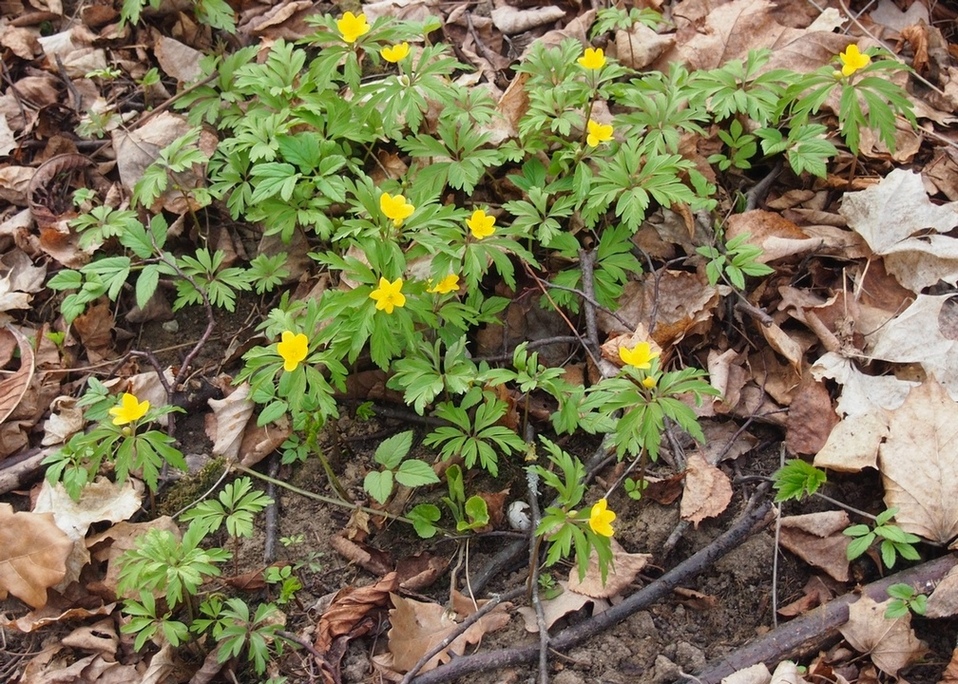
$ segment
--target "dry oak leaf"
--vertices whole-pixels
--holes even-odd
[[[846,550],[852,539],[841,532],[851,524],[848,515],[843,511],[825,511],[810,514],[786,517],[781,520],[781,545],[810,564],[823,570],[836,580],[843,582],[849,580]]]
[[[685,489],[680,506],[681,519],[692,522],[696,526],[706,518],[718,516],[726,509],[732,498],[732,488],[728,476],[718,468],[710,463],[699,453],[691,453],[687,460]]]
[[[896,676],[899,670],[918,659],[926,650],[922,641],[918,640],[910,626],[910,613],[901,618],[890,620],[885,618],[884,614],[892,599],[879,603],[867,596],[863,596],[849,607],[849,620],[839,630],[852,647],[862,653],[868,654],[875,665],[889,675]]]
[[[860,192],[846,193],[840,211],[852,229],[863,237],[875,254],[883,255],[885,267],[903,286],[915,292],[943,280],[953,285],[958,284],[958,239],[944,235],[958,225],[958,203],[935,205],[929,200],[920,175],[901,169],[895,169],[879,183]]]
[[[958,405],[933,377],[910,392],[902,406],[894,412],[889,423],[889,435],[879,449],[879,466],[885,491],[884,500],[887,506],[899,508],[894,520],[904,530],[935,542],[952,544],[950,548],[958,547],[954,541],[958,533],[958,411]]]
[[[391,628],[388,633],[388,647],[393,659],[389,667],[400,672],[406,672],[416,664],[420,658],[444,640],[458,626],[458,621],[464,619],[487,602],[479,600],[478,605],[466,599],[454,591],[453,596],[455,612],[437,603],[426,603],[391,594],[391,598],[395,607],[390,612]],[[486,633],[500,629],[511,619],[506,610],[512,605],[504,602],[478,620],[423,666],[420,671],[426,672],[451,659],[450,652],[463,656],[467,644],[479,642]]]
[[[11,505],[0,502],[0,599],[5,599],[9,592],[34,608],[42,608],[47,603],[47,589],[59,583],[66,574],[66,561],[73,549],[73,541],[57,527],[52,514],[37,514],[29,512],[14,512]]]

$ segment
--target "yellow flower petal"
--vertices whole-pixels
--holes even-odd
[[[348,44],[352,44],[361,36],[369,32],[370,27],[364,14],[355,15],[351,12],[345,12],[341,19],[336,22],[337,28],[341,34],[344,41]]]
[[[459,284],[459,276],[456,274],[450,274],[441,279],[438,284],[428,288],[426,292],[441,294],[446,294],[458,290]]]
[[[150,403],[146,400],[139,402],[134,394],[125,393],[121,396],[119,405],[113,407],[108,411],[109,415],[113,416],[113,424],[119,426],[134,422],[144,416],[150,408]]]
[[[587,123],[588,134],[587,139],[588,146],[596,146],[603,142],[611,140],[613,136],[613,128],[611,125],[601,124],[591,119]]]
[[[495,230],[494,225],[496,217],[487,215],[484,210],[476,209],[466,223],[472,235],[479,241],[494,234]]]
[[[293,372],[308,354],[308,339],[306,335],[302,333],[297,334],[287,330],[282,333],[281,337],[281,341],[277,343],[277,353],[284,359],[284,370],[287,372]]]
[[[856,44],[849,44],[845,51],[838,55],[842,64],[842,74],[847,77],[871,63],[871,56],[861,53]]]
[[[589,48],[585,49],[583,56],[577,60],[580,65],[586,69],[595,70],[601,69],[606,63],[606,59],[602,48]]]
[[[384,47],[381,51],[381,55],[386,62],[396,63],[405,58],[409,53],[410,48],[408,42],[405,41],[397,45]]]
[[[614,512],[607,509],[607,500],[603,498],[598,501],[591,509],[589,521],[589,526],[596,534],[607,537],[612,537],[614,533],[611,523],[615,520],[617,516]]]
[[[385,278],[381,277],[379,283],[379,287],[371,292],[369,296],[376,302],[376,309],[385,311],[386,314],[392,314],[395,308],[401,308],[405,305],[406,298],[401,292],[403,281],[400,277],[391,283]]]
[[[649,342],[641,342],[631,349],[623,346],[619,348],[619,358],[626,364],[634,367],[638,369],[649,369],[651,366],[651,361],[661,355],[657,352],[653,352]]]
[[[657,383],[656,378],[652,376],[648,376],[642,379],[642,385],[649,389],[651,389],[655,387]]]
[[[393,196],[387,193],[382,193],[380,200],[380,206],[381,210],[385,216],[393,221],[395,227],[400,227],[405,219],[410,217],[414,213],[415,209],[414,205],[406,201],[405,197],[400,194]]]

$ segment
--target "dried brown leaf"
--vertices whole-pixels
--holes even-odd
[[[938,584],[928,598],[925,616],[929,618],[942,618],[951,617],[958,614],[958,566],[952,568]]]
[[[478,605],[465,601],[463,596],[456,597],[454,592],[455,613],[450,611],[440,604],[421,602],[391,594],[394,608],[390,610],[391,628],[388,633],[388,646],[392,659],[391,667],[400,672],[406,672],[423,656],[456,629],[459,622],[487,602],[481,600]],[[510,620],[507,611],[510,604],[503,603],[478,620],[423,666],[421,672],[428,671],[451,659],[450,652],[462,656],[467,645],[479,642],[486,633],[500,629]]]
[[[893,413],[889,423],[889,435],[879,449],[879,465],[885,490],[884,501],[889,508],[897,506],[896,522],[902,529],[936,542],[949,543],[958,535],[958,457],[958,405],[933,377],[916,388],[912,389],[902,406]]]
[[[847,641],[858,651],[869,655],[873,663],[884,672],[894,677],[902,668],[918,659],[926,650],[924,644],[918,640],[910,626],[911,613],[892,621],[883,616],[891,600],[878,603],[867,596],[862,596],[859,600],[850,606],[848,622],[839,629]]]
[[[65,608],[49,604],[39,609],[30,611],[25,615],[15,619],[8,619],[5,614],[0,614],[0,626],[24,633],[33,632],[61,622],[68,622],[75,621],[98,615],[110,615],[116,607],[116,603],[109,603],[95,608],[73,607]],[[64,603],[63,599],[59,603]]]
[[[803,593],[801,597],[778,609],[778,614],[784,617],[795,617],[826,603],[836,594],[818,575],[810,578],[802,589]]]
[[[841,532],[851,524],[845,511],[826,511],[782,518],[780,541],[782,546],[810,564],[823,570],[835,579],[841,582],[847,581],[849,562],[845,551],[852,540]]]
[[[16,409],[30,385],[35,370],[33,349],[28,338],[15,327],[9,325],[4,328],[15,337],[20,351],[20,367],[17,371],[0,381],[0,423],[4,422],[11,414]]]
[[[608,609],[612,605],[604,599],[594,598],[570,590],[568,582],[559,579],[556,583],[564,590],[556,598],[541,600],[546,628],[551,628],[553,624],[567,615],[574,613],[591,604],[592,608],[591,614],[596,615]],[[526,630],[533,633],[538,633],[538,625],[535,608],[529,606],[522,606],[516,610],[522,616]]]
[[[732,489],[728,476],[718,468],[709,463],[700,453],[696,452],[689,455],[686,468],[685,489],[680,506],[681,519],[692,522],[696,526],[706,518],[718,516],[723,512],[731,501]]]
[[[222,399],[209,399],[208,403],[213,410],[210,418],[207,422],[207,434],[213,442],[212,454],[222,456],[231,461],[238,459],[245,430],[253,414],[255,406],[253,402],[249,399],[250,387],[248,383],[242,383],[231,393]]]
[[[832,408],[831,397],[823,382],[816,381],[809,373],[804,378],[789,407],[787,422],[786,446],[789,452],[797,454],[815,454],[825,445],[832,430],[840,420]]]
[[[349,633],[357,623],[373,611],[386,606],[390,595],[398,586],[398,577],[396,573],[390,573],[374,584],[363,587],[346,587],[338,592],[319,620],[314,646],[321,653],[328,652],[336,638]]]
[[[75,543],[57,526],[51,513],[14,512],[10,504],[0,503],[0,599],[12,594],[34,608],[41,608],[47,603],[47,589],[54,586],[63,579],[67,571],[66,562]]]
[[[629,586],[652,559],[652,554],[630,553],[624,550],[616,540],[611,539],[613,560],[604,584],[596,554],[591,555],[584,578],[580,582],[577,568],[573,568],[570,572],[568,583],[569,590],[589,597],[606,599],[619,595]]]

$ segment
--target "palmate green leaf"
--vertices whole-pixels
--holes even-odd
[[[789,459],[784,466],[772,474],[773,487],[777,492],[775,499],[777,503],[788,500],[799,500],[816,492],[827,480],[826,473],[801,459]]]

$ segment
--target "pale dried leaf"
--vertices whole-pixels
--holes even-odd
[[[771,676],[770,684],[808,684],[807,680],[803,677],[796,663],[787,660],[779,663]]]
[[[212,449],[214,455],[222,456],[231,461],[238,459],[245,430],[253,414],[255,406],[253,402],[249,399],[250,387],[249,383],[242,383],[233,392],[223,399],[209,399],[208,403],[212,409],[212,429],[207,428],[207,434],[214,443]]]
[[[614,55],[619,62],[628,67],[638,70],[643,69],[657,59],[664,51],[672,48],[675,43],[675,34],[660,35],[642,23],[635,23],[629,31],[619,30],[615,32],[615,48]]]
[[[203,53],[167,36],[157,35],[154,50],[157,61],[164,73],[181,82],[188,83],[198,79],[202,72],[200,63]]]
[[[0,115],[0,156],[7,156],[17,145],[13,132],[10,127],[5,116]]]
[[[903,405],[894,412],[889,423],[889,435],[879,449],[879,465],[885,490],[884,501],[889,508],[899,507],[894,521],[904,530],[936,542],[948,543],[958,535],[958,413],[958,405],[934,379],[930,378],[910,392]]]
[[[781,528],[780,541],[782,546],[798,556],[808,563],[823,570],[836,580],[843,582],[848,580],[848,569],[849,563],[846,552],[851,539],[842,533],[851,523],[845,511],[825,511],[810,514],[786,517],[781,520]]]
[[[771,680],[771,674],[767,667],[764,663],[758,663],[754,665],[737,671],[721,680],[721,684],[770,684]]]
[[[98,615],[110,615],[116,606],[114,602],[94,608],[72,607],[64,609],[60,606],[49,604],[39,609],[30,611],[25,615],[15,619],[8,619],[6,614],[0,613],[0,626],[26,633],[33,632],[61,622],[67,622],[79,620]],[[63,603],[62,599],[59,603]]]
[[[85,424],[82,407],[77,406],[77,399],[70,396],[60,396],[55,399],[51,405],[51,414],[43,424],[44,435],[40,446],[50,446],[64,443],[74,434],[82,430]]]
[[[958,298],[953,295],[932,296],[920,294],[907,309],[869,337],[869,346],[866,350],[872,358],[899,363],[919,363],[928,375],[933,375],[946,387],[953,398],[958,398]]]
[[[0,598],[6,598],[9,592],[34,608],[42,608],[47,603],[47,589],[59,583],[67,573],[66,562],[75,543],[56,526],[51,513],[14,512],[10,504],[0,503]]]
[[[130,518],[139,510],[143,495],[143,484],[138,481],[128,480],[122,485],[117,485],[102,476],[84,487],[80,501],[74,501],[66,492],[62,484],[50,485],[49,481],[44,480],[34,506],[34,513],[52,513],[57,526],[75,543],[66,564],[67,572],[56,588],[60,589],[78,579],[83,568],[90,561],[90,554],[83,540],[91,524],[102,521],[116,523]]]
[[[958,614],[958,566],[951,569],[938,584],[928,598],[925,616],[929,618],[947,618]]]
[[[555,22],[565,17],[565,11],[557,6],[536,7],[523,10],[507,5],[503,5],[493,9],[491,14],[494,25],[505,35],[513,35],[525,32],[534,28]]]
[[[553,599],[541,600],[546,628],[551,628],[553,624],[565,616],[578,611],[588,605],[592,606],[591,614],[596,615],[608,609],[612,605],[604,599],[594,598],[570,590],[568,582],[559,579],[556,584],[563,588],[563,592]],[[526,630],[533,633],[538,633],[538,626],[535,608],[529,606],[523,606],[516,610],[522,616]]]
[[[944,235],[958,224],[958,203],[935,205],[929,200],[920,175],[903,169],[895,169],[879,183],[860,192],[846,193],[840,210],[851,228],[862,236],[876,254],[885,255],[885,267],[905,287],[916,292],[943,279],[953,285],[958,284],[958,240]]]
[[[916,383],[907,382],[891,376],[871,376],[860,372],[853,361],[834,353],[827,353],[815,362],[811,368],[811,374],[817,379],[830,378],[842,385],[842,393],[837,402],[837,412],[842,419],[833,429],[823,448],[815,455],[814,466],[848,472],[857,472],[866,467],[877,467],[878,448],[887,435],[890,412],[900,407],[909,391]]]
[[[821,240],[809,236],[793,222],[783,217],[780,213],[761,210],[752,210],[730,216],[727,222],[727,239],[731,239],[743,234],[749,234],[746,243],[762,248],[762,254],[756,259],[761,263],[765,263],[789,256],[801,254],[820,248]]]
[[[858,651],[869,655],[876,666],[889,675],[896,676],[899,670],[918,659],[925,651],[924,644],[918,640],[910,626],[911,616],[909,612],[904,617],[893,620],[885,619],[884,614],[891,600],[878,603],[867,596],[862,596],[859,600],[850,606],[848,622],[839,629],[847,641]]]
[[[463,609],[461,596],[455,613],[436,603],[427,603],[404,598],[395,594],[390,594],[394,607],[390,612],[391,628],[388,633],[388,648],[393,657],[392,668],[405,673],[425,654],[440,643],[456,628],[458,623],[487,601],[480,601],[478,606],[471,605],[469,609]],[[426,672],[451,659],[450,653],[463,655],[468,644],[478,643],[486,633],[500,629],[510,620],[506,611],[509,604],[501,604],[474,623],[445,649],[441,651],[422,667],[421,672]]]
[[[928,9],[923,3],[911,3],[904,12],[898,8],[892,0],[880,0],[876,8],[869,13],[870,18],[875,22],[899,32],[908,27],[922,22],[929,24],[930,20]]]
[[[804,354],[802,347],[793,337],[787,333],[775,322],[768,326],[762,325],[757,326],[762,335],[773,349],[787,359],[791,365],[796,371],[800,371]]]
[[[696,452],[689,455],[687,462],[685,488],[680,507],[681,518],[691,522],[696,526],[706,518],[718,516],[725,510],[732,498],[732,487],[728,476],[718,468],[709,463],[700,453]]]
[[[624,550],[616,540],[611,540],[613,558],[604,585],[596,553],[591,555],[584,578],[580,581],[577,567],[570,571],[568,586],[571,591],[593,598],[607,599],[619,595],[634,582],[636,577],[652,559],[652,554],[630,553]]]

